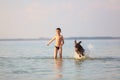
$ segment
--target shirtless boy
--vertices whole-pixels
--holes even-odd
[[[56,28],[56,35],[49,41],[47,45],[49,46],[50,42],[51,43],[55,40],[54,54],[54,59],[58,58],[57,57],[58,52],[59,50],[59,55],[61,59],[62,57],[62,47],[64,43],[64,39],[62,35],[59,33],[61,33],[61,29],[60,28]]]

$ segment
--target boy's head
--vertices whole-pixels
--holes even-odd
[[[57,33],[58,32],[61,32],[61,29],[60,28],[56,28]]]

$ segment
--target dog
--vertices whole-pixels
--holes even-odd
[[[85,53],[84,55],[85,49],[80,45],[82,42],[83,41],[79,41],[78,44],[76,40],[74,41],[75,47],[74,45],[75,49],[75,57],[74,55],[75,59],[84,59],[85,57]]]

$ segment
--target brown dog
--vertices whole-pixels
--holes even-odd
[[[79,44],[83,41],[79,41],[78,44],[76,40],[74,41],[75,45],[75,58],[80,59],[86,56],[85,55],[85,53],[84,55],[85,49]]]

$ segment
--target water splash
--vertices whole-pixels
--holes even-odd
[[[89,50],[93,50],[94,48],[94,47],[91,43],[87,45],[87,46]]]

